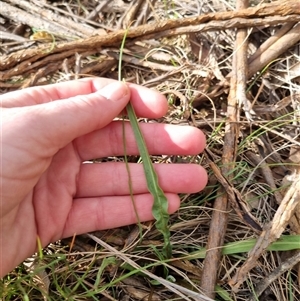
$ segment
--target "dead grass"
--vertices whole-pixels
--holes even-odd
[[[233,151],[234,164],[224,163],[224,148],[228,110],[228,95],[232,88],[229,75],[232,75],[235,44],[235,29],[220,29],[216,31],[194,32],[177,35],[152,34],[149,38],[128,39],[124,52],[122,73],[126,81],[141,84],[158,90],[166,95],[169,101],[169,113],[159,121],[174,124],[190,124],[203,130],[208,138],[207,148],[212,152],[214,164],[221,169],[222,176],[229,180],[230,188],[238,191],[254,217],[266,231],[273,225],[272,231],[283,240],[284,247],[270,251],[256,251],[257,258],[242,280],[236,274],[245,267],[251,246],[247,251],[238,247],[229,255],[220,255],[216,262],[205,263],[218,265],[215,287],[217,294],[207,292],[214,300],[300,300],[300,267],[296,249],[300,249],[300,215],[299,188],[289,216],[281,217],[281,228],[274,228],[274,219],[282,201],[293,192],[289,188],[295,181],[299,186],[300,146],[299,130],[300,114],[300,49],[299,38],[282,52],[279,48],[276,57],[248,77],[246,96],[249,101],[249,111],[237,108],[238,133]],[[204,300],[202,275],[204,266],[203,251],[207,244],[212,226],[212,216],[218,209],[214,207],[215,199],[226,197],[220,181],[212,170],[207,159],[203,154],[191,157],[153,157],[154,162],[192,162],[204,165],[209,172],[209,184],[202,193],[191,195],[182,195],[182,205],[179,211],[171,217],[170,225],[174,259],[164,263],[160,257],[162,238],[151,222],[143,224],[143,241],[139,240],[138,228],[134,225],[122,228],[94,233],[103,243],[96,243],[90,236],[84,235],[52,244],[44,250],[44,259],[31,258],[33,272],[25,262],[4,278],[0,288],[3,300],[141,300]],[[163,20],[175,20],[207,13],[234,10],[234,1],[213,0],[201,1],[176,0],[152,1],[88,1],[17,1],[20,9],[26,12],[25,4],[41,5],[43,9],[74,22],[78,28],[83,28],[77,36],[72,33],[59,32],[59,22],[50,22],[58,31],[49,30],[33,36],[34,40],[29,39],[33,34],[33,25],[20,25],[15,19],[0,12],[1,54],[6,61],[21,49],[34,49],[48,43],[49,53],[44,55],[43,61],[48,58],[56,45],[97,33],[106,34],[115,30]],[[46,68],[40,68],[37,60],[36,67],[3,80],[6,71],[2,65],[2,78],[0,85],[2,93],[30,86],[64,81],[87,76],[102,76],[118,79],[117,62],[119,54],[119,43],[114,43],[104,47],[62,57],[49,61]],[[227,212],[222,213],[226,220],[226,227],[217,230],[224,235],[224,244],[236,242],[242,244],[261,235],[251,229],[230,207]],[[247,57],[257,54],[261,45],[272,37],[284,27],[288,27],[282,37],[287,37],[294,24],[290,23],[269,26],[266,20],[265,26],[249,27],[247,33]],[[254,296],[259,286],[270,279],[259,297]],[[291,242],[285,242],[283,234],[296,238]],[[157,282],[156,276],[169,280],[167,284]],[[16,7],[16,1],[3,1]],[[273,241],[265,238],[267,246]],[[251,6],[257,5],[258,1],[252,1]],[[275,271],[275,277],[267,278]],[[283,50],[286,42],[282,41]],[[260,1],[266,3],[275,1]]]

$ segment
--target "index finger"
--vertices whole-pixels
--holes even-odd
[[[49,85],[33,87],[8,93],[1,96],[1,106],[6,108],[30,106],[70,98],[79,95],[87,95],[95,92],[116,81],[115,80],[106,78],[86,78],[82,79]],[[136,111],[137,115],[144,117],[153,118],[161,117],[163,115],[167,112],[167,102],[165,97],[156,91],[137,85],[128,82],[131,94],[131,101]]]

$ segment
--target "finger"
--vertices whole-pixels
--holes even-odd
[[[109,85],[117,82],[116,80],[104,78],[87,78],[85,79],[71,81],[50,85],[34,87],[9,93],[2,96],[1,103],[1,107],[5,108],[14,107],[32,106],[33,105],[51,102],[55,100],[62,100],[74,97],[80,95],[87,95],[95,93]],[[165,96],[153,90],[134,84],[128,83],[127,86],[129,87],[131,96],[131,101],[135,109],[137,115],[142,117],[155,118],[163,116],[167,111],[167,102]]]
[[[140,123],[140,126],[143,133],[148,150],[150,154],[181,155],[191,155],[198,154],[203,151],[206,143],[204,133],[195,127],[185,126],[180,126],[155,123],[150,124]],[[123,139],[122,122],[114,122],[100,130],[78,138],[75,142],[79,155],[83,161],[98,158],[110,156],[119,156],[124,154]],[[133,132],[129,123],[125,123],[125,127],[126,145],[127,155],[139,155],[138,149]]]
[[[158,92],[135,84],[127,83],[130,89],[131,97],[130,101],[132,104],[136,113],[140,117],[155,118],[159,118],[163,116],[167,113],[168,109],[168,103],[166,97]]]
[[[102,89],[109,84],[115,82],[114,80],[101,78],[90,78],[80,80],[68,81],[61,83],[54,84],[42,86],[32,87],[22,90],[16,91],[9,93],[5,94],[5,97],[3,97],[2,106],[5,107],[17,107],[28,106],[45,103],[51,102],[55,100],[60,100],[70,98],[79,95],[83,95],[90,94]]]
[[[128,172],[124,163],[120,163],[110,162],[111,163],[89,164],[83,164],[78,177],[78,185],[76,195],[76,197],[112,196],[114,195],[118,196],[130,194]],[[161,187],[163,191],[173,193],[195,193],[200,191],[207,185],[207,176],[206,172],[201,166],[194,164],[153,164],[154,168],[158,175],[160,187]],[[148,191],[147,185],[142,164],[129,164],[129,167],[131,176],[132,192],[135,194],[140,194],[147,193]],[[99,185],[99,183],[103,183],[103,185]]]
[[[75,199],[62,235],[64,237],[69,237],[78,234],[99,230],[114,228],[137,223],[137,217],[136,217],[132,201],[130,196],[114,196],[116,197],[83,198]],[[153,219],[152,212],[153,199],[151,195],[147,194],[143,194],[134,196],[134,199],[140,222],[151,220]],[[169,205],[168,212],[173,213],[178,209],[180,204],[180,200],[178,196],[174,194],[167,194]]]
[[[20,114],[13,119],[23,120],[18,125],[29,129],[25,137],[34,141],[38,141],[45,151],[44,156],[52,155],[77,137],[99,129],[105,126],[109,123],[124,109],[130,98],[130,92],[127,86],[120,82],[115,82],[92,94],[78,96],[64,100],[52,102],[35,106],[26,107],[16,111]]]

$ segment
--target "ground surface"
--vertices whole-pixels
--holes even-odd
[[[52,244],[44,250],[44,259],[31,258],[5,278],[0,288],[3,300],[129,300],[212,300],[204,297],[204,292],[214,300],[300,300],[299,276],[300,222],[299,183],[300,145],[299,129],[300,117],[300,51],[299,22],[300,10],[298,1],[261,1],[260,9],[241,10],[247,1],[227,1],[219,0],[109,1],[65,0],[59,1],[0,1],[1,58],[1,93],[36,85],[41,85],[89,76],[101,76],[118,79],[119,52],[124,30],[129,29],[123,56],[122,76],[126,81],[141,84],[164,93],[169,100],[169,113],[158,122],[193,125],[204,131],[208,138],[206,153],[191,157],[153,157],[153,162],[192,162],[204,165],[209,172],[209,184],[202,193],[182,196],[182,205],[179,211],[170,218],[171,242],[173,247],[172,260],[164,263],[161,259],[162,238],[151,222],[143,224],[143,239],[140,240],[137,225],[94,233],[100,242],[86,235]],[[155,275],[169,281],[163,283],[156,280]],[[249,6],[259,5],[258,1],[252,1]],[[205,257],[205,247],[212,250]],[[238,5],[240,13],[233,12]],[[132,157],[131,161],[135,162],[140,158]],[[260,224],[264,229],[263,233],[258,229]],[[141,28],[144,23],[152,25]]]

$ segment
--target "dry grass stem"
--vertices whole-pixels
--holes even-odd
[[[290,269],[298,263],[300,262],[300,251],[298,251],[298,252],[283,262],[273,271],[261,282],[256,286],[255,291],[252,297],[249,298],[249,301],[256,301],[271,283],[278,278],[282,274]]]
[[[199,301],[213,301],[213,300],[201,294],[177,285],[168,281],[149,272],[148,270],[144,269],[126,256],[121,252],[114,248],[97,237],[91,234],[88,234],[88,236],[103,247],[111,252],[115,255],[118,256],[137,270],[138,270],[147,275],[151,278],[157,280],[157,281],[165,286],[171,291],[175,293],[179,296],[185,300],[191,300],[188,298],[192,298],[192,300]]]
[[[298,205],[300,197],[300,174],[298,173],[294,175],[294,179],[293,183],[287,191],[280,205],[275,214],[273,219],[270,224],[266,226],[253,249],[249,252],[249,256],[243,265],[236,273],[233,278],[229,282],[233,289],[236,291],[245,279],[250,270],[256,266],[258,259],[270,244],[279,238],[285,229],[294,213],[297,205]]]
[[[222,160],[223,167],[221,169],[223,174],[228,176],[228,182],[232,181],[233,176],[230,172],[235,168],[235,163],[237,151],[237,143],[239,127],[237,122],[240,118],[239,108],[242,102],[245,106],[245,92],[246,77],[245,73],[247,45],[246,40],[246,31],[240,28],[237,32],[232,64],[233,73],[230,82],[230,90],[228,98],[227,113],[227,118],[225,126],[224,147],[223,149]],[[223,245],[225,237],[228,220],[228,214],[226,211],[230,210],[230,203],[228,193],[223,187],[218,190],[219,197],[214,200],[214,210],[212,217],[208,240],[206,257],[204,261],[203,276],[201,280],[201,286],[204,292],[211,298],[215,298],[215,285],[217,282],[217,276],[221,259],[221,253],[219,247]],[[245,9],[248,5],[248,1],[239,0],[237,3],[237,10]],[[232,205],[238,205],[232,202]]]

